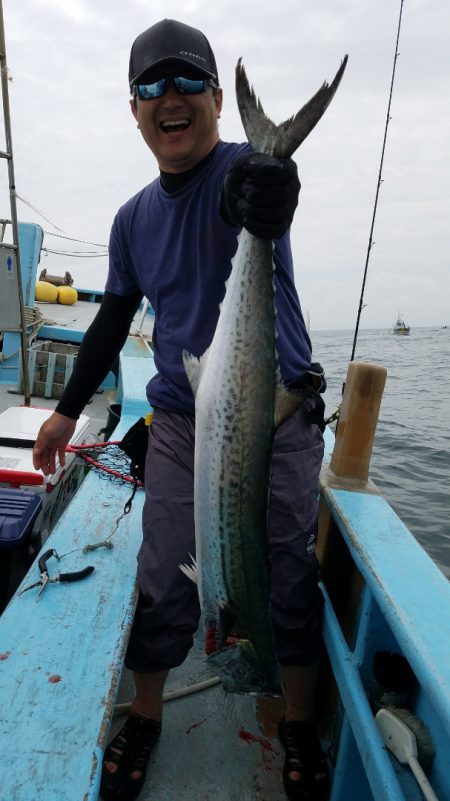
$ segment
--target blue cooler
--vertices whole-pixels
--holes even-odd
[[[42,498],[37,494],[29,490],[18,488],[6,488],[0,487],[0,613],[1,613],[23,577],[26,573],[34,555],[28,553],[28,539],[36,519],[42,507]]]

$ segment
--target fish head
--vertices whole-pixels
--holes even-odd
[[[238,642],[220,649],[209,656],[207,661],[213,668],[219,677],[226,692],[262,696],[277,697],[282,694],[277,662],[272,659],[263,660],[259,657],[249,640],[239,640]]]

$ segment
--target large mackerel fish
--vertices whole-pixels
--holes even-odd
[[[305,398],[304,392],[288,390],[282,383],[276,352],[273,241],[260,239],[242,229],[212,343],[200,359],[183,352],[184,366],[195,396],[196,422],[194,488],[194,506],[196,541],[196,569],[181,566],[185,573],[197,578],[200,602],[206,626],[215,630],[216,650],[208,658],[227,691],[265,695],[280,694],[280,681],[270,618],[270,594],[267,520],[271,450],[276,427],[296,410]],[[290,157],[314,127],[328,106],[341,80],[347,61],[346,56],[332,83],[325,83],[295,117],[277,126],[267,117],[249,84],[241,59],[236,67],[236,95],[242,122],[253,151],[284,158]]]

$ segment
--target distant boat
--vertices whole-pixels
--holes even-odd
[[[405,324],[404,320],[402,316],[399,311],[397,318],[394,328],[392,332],[393,334],[404,335],[410,335],[410,327]]]

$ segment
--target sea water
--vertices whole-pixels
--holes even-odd
[[[450,576],[450,328],[413,328],[409,336],[394,335],[388,330],[359,330],[354,361],[383,365],[387,370],[387,378],[378,421],[371,464],[370,475],[388,501],[424,548],[446,575]],[[312,331],[313,359],[320,362],[325,370],[328,386],[324,397],[326,404],[326,416],[331,415],[339,404],[352,348],[354,331]]]

